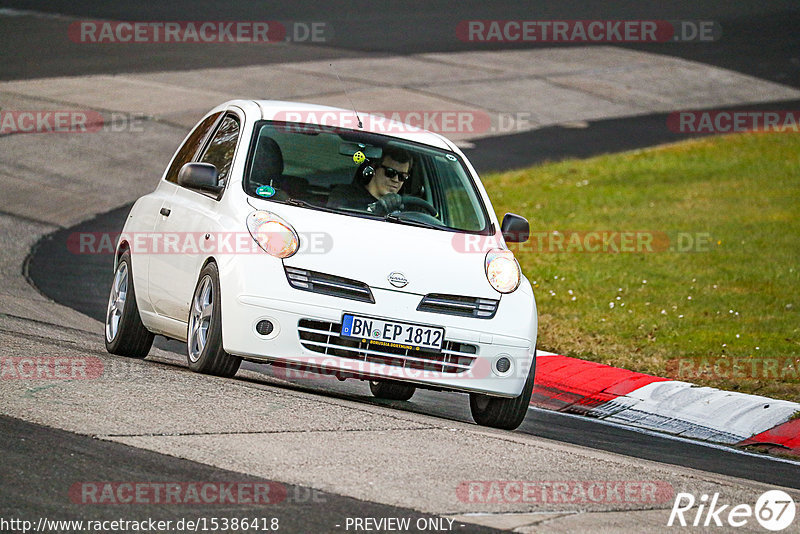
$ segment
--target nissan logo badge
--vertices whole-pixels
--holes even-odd
[[[387,277],[392,286],[399,288],[406,286],[409,282],[403,273],[395,271],[391,273]]]

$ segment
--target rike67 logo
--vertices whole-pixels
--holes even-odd
[[[761,527],[770,531],[781,531],[789,527],[794,521],[797,507],[792,497],[786,492],[779,490],[771,490],[762,494],[756,501],[755,505],[720,503],[719,493],[715,493],[711,496],[704,494],[697,500],[693,494],[681,492],[677,494],[666,526],[697,527],[732,527],[736,528],[751,525],[754,518]]]

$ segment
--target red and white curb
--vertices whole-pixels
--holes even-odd
[[[583,415],[619,424],[695,439],[736,446],[756,446],[772,453],[800,456],[800,418],[791,419],[800,412],[800,404],[793,402],[699,386],[691,383],[653,376],[597,363],[539,351],[537,355],[537,370],[531,405],[540,408]]]

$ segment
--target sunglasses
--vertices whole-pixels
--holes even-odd
[[[406,182],[410,177],[410,173],[397,171],[396,169],[383,165],[379,166],[384,169],[385,173],[388,178],[392,179],[396,177],[402,182]]]

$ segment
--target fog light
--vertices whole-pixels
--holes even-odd
[[[273,332],[274,328],[273,323],[267,320],[260,320],[256,325],[256,330],[259,335],[266,336]]]
[[[509,358],[505,357],[500,357],[502,358],[497,359],[495,363],[495,367],[497,371],[502,374],[507,372],[511,366],[511,362]]]

